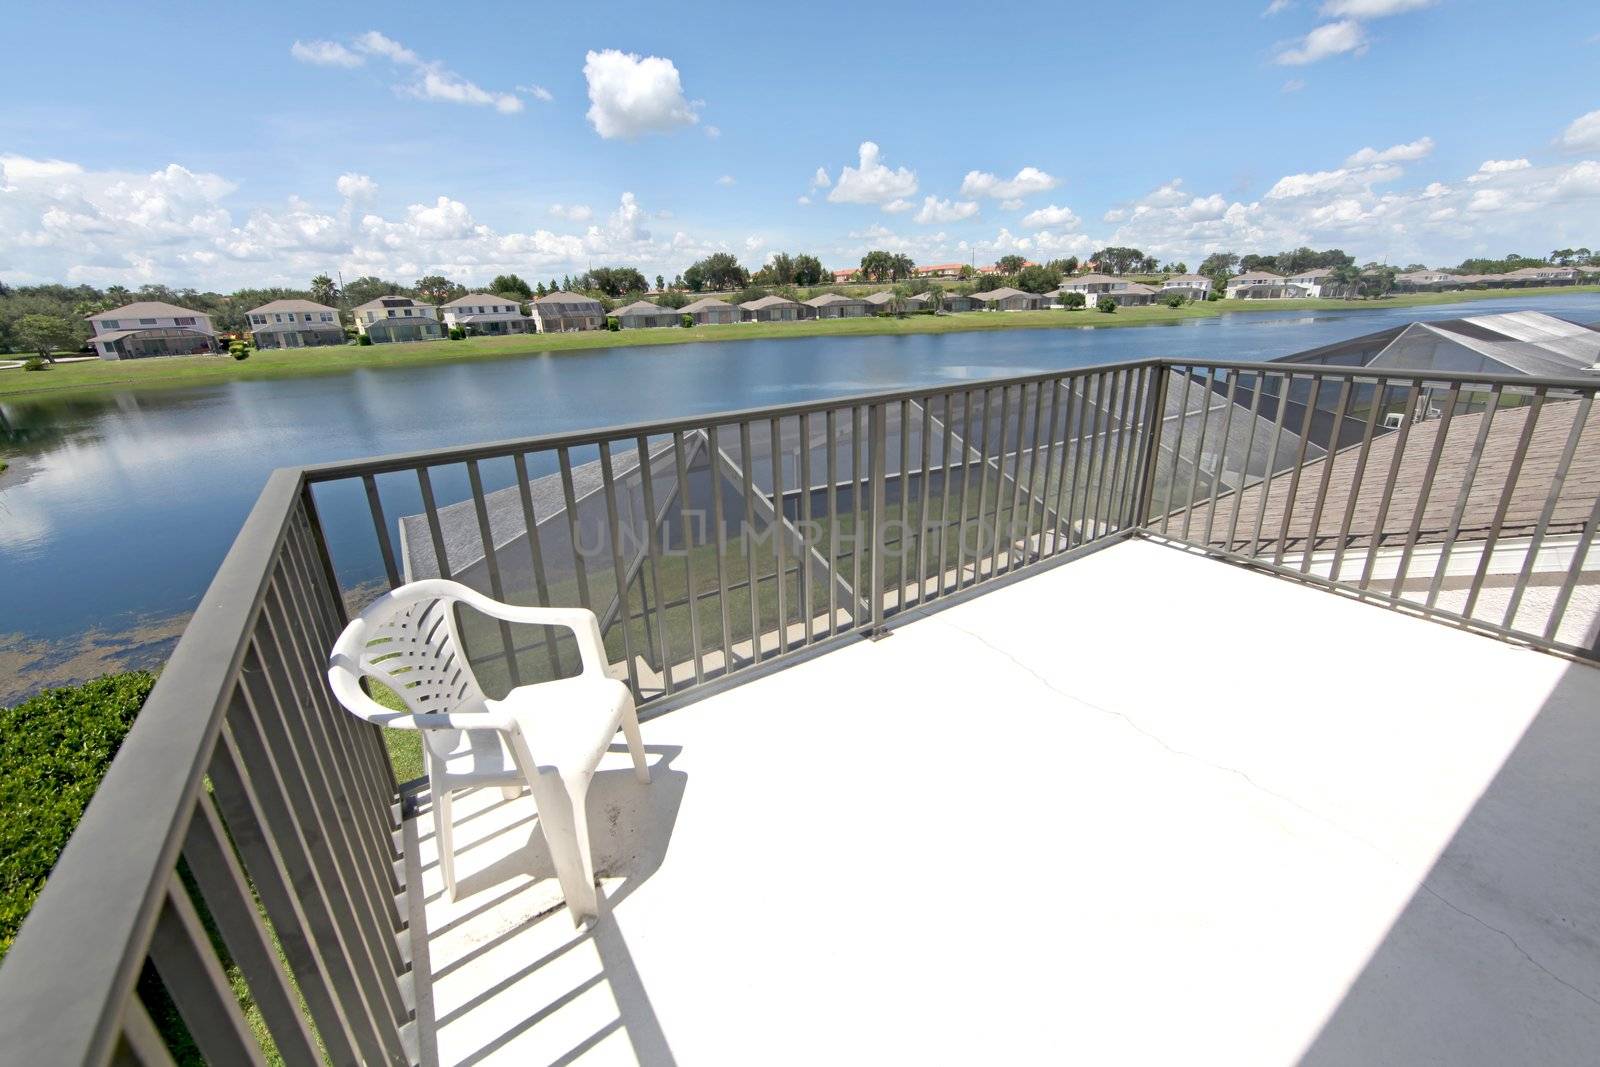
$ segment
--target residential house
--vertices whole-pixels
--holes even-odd
[[[1395,281],[1397,288],[1406,290],[1439,289],[1459,287],[1467,280],[1468,276],[1460,276],[1436,270],[1426,269],[1396,274]]]
[[[1160,287],[1161,295],[1177,294],[1195,301],[1208,300],[1213,288],[1212,279],[1204,275],[1194,274],[1181,274],[1165,278]]]
[[[902,309],[902,300],[893,291],[882,291],[868,295],[864,298],[871,307],[871,313],[878,314],[892,314]]]
[[[539,332],[551,333],[602,329],[605,325],[605,310],[599,301],[583,294],[564,291],[554,291],[531,302],[531,313]]]
[[[1074,292],[1083,294],[1086,306],[1093,306],[1102,295],[1108,295],[1125,289],[1130,283],[1121,278],[1099,273],[1088,273],[1065,278],[1060,286],[1052,295],[1058,297]]]
[[[972,296],[951,292],[947,292],[941,295],[941,306],[943,311],[947,313],[959,313],[977,310],[981,306]]]
[[[741,321],[741,312],[739,308],[719,299],[708,297],[696,301],[680,309],[679,314],[692,316],[696,325],[731,324]]]
[[[345,344],[346,338],[338,310],[309,300],[288,299],[269,302],[248,312],[247,316],[254,345],[259,349],[271,349],[313,347]]]
[[[435,306],[421,303],[409,297],[392,295],[377,298],[354,309],[355,324],[359,333],[369,337],[374,344],[394,342],[437,340],[445,336],[444,328],[437,319]]]
[[[625,306],[614,309],[611,314],[617,319],[620,327],[624,329],[667,327],[681,325],[681,312],[670,308],[664,308],[647,300],[639,300]]]
[[[919,278],[955,278],[960,276],[964,264],[958,263],[933,264],[914,268],[914,275]]]
[[[462,326],[469,333],[488,335],[522,334],[535,331],[532,319],[522,313],[520,304],[515,299],[481,292],[468,294],[442,305],[441,309],[446,327]]]
[[[973,300],[979,302],[990,310],[1008,311],[1039,310],[1043,308],[1045,301],[1042,296],[1009,287],[1000,287],[995,289],[971,294]]]
[[[873,306],[863,299],[831,293],[825,293],[803,302],[805,306],[812,308],[816,318],[825,319],[864,316],[872,312]]]
[[[1280,299],[1286,297],[1284,277],[1272,271],[1249,271],[1228,279],[1224,295],[1230,299]]]
[[[91,316],[88,320],[93,330],[91,344],[102,359],[113,360],[212,353],[219,349],[215,330],[208,314],[158,301],[145,301],[133,303]]]
[[[1114,301],[1118,307],[1147,306],[1155,304],[1158,298],[1158,292],[1155,288],[1139,283],[1130,282],[1120,289],[1103,295]],[[1098,303],[1098,297],[1093,303]]]
[[[908,313],[914,313],[926,310],[935,297],[933,293],[921,293],[907,296],[901,301],[902,309]]]
[[[1557,266],[1531,266],[1509,272],[1502,276],[1507,284],[1515,286],[1560,284],[1576,284],[1579,272],[1577,268]]]
[[[1344,295],[1347,287],[1336,281],[1333,268],[1319,267],[1300,272],[1285,278],[1285,298],[1337,298]]]
[[[742,303],[740,307],[743,321],[793,321],[806,317],[805,313],[806,309],[798,302],[776,295],[771,295]]]
[[[851,282],[859,271],[859,268],[845,268],[832,271],[833,280],[834,284],[846,284]]]

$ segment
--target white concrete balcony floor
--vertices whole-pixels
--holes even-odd
[[[654,782],[634,783],[619,741],[589,795],[606,914],[595,932],[575,931],[558,893],[531,802],[486,790],[457,801],[459,901],[442,899],[426,796],[407,828],[413,923],[429,932],[418,958],[420,1043],[439,1063],[869,1063],[1591,1064],[1600,1046],[1600,671],[1158,545],[1132,540],[907,622],[884,641],[851,643],[646,723]]]

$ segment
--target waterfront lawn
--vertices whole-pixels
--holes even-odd
[[[1435,294],[1407,294],[1372,300],[1226,300],[1169,307],[1162,305],[1124,308],[1108,315],[1092,309],[1025,312],[986,312],[727,325],[470,338],[466,340],[285,350],[255,351],[244,362],[221,356],[167,357],[125,361],[91,361],[52,365],[39,373],[0,369],[0,398],[78,394],[135,388],[200,386],[222,382],[344,373],[357,369],[395,367],[645,345],[655,346],[716,341],[1049,328],[1100,328],[1177,323],[1227,314],[1290,310],[1362,310],[1476,301],[1514,296],[1535,299],[1541,295],[1600,292],[1600,286],[1563,286],[1531,289],[1504,289]]]

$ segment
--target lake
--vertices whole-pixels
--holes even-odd
[[[1534,309],[1585,322],[1600,320],[1600,294],[1573,294],[1381,310],[1249,312],[1169,326],[999,331],[854,338],[818,337],[610,349],[423,367],[356,370],[346,375],[235,383],[179,390],[131,391],[85,399],[0,401],[0,451],[12,464],[0,484],[0,704],[52,682],[160,661],[205,588],[271,469],[280,466],[413,450],[920,385],[932,385],[1158,356],[1263,360],[1412,321]]]

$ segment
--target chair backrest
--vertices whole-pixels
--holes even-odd
[[[390,688],[414,714],[484,711],[485,696],[464,653],[455,616],[454,583],[435,579],[413,583],[385,594],[364,610],[340,641],[341,650],[354,660],[359,673]]]

